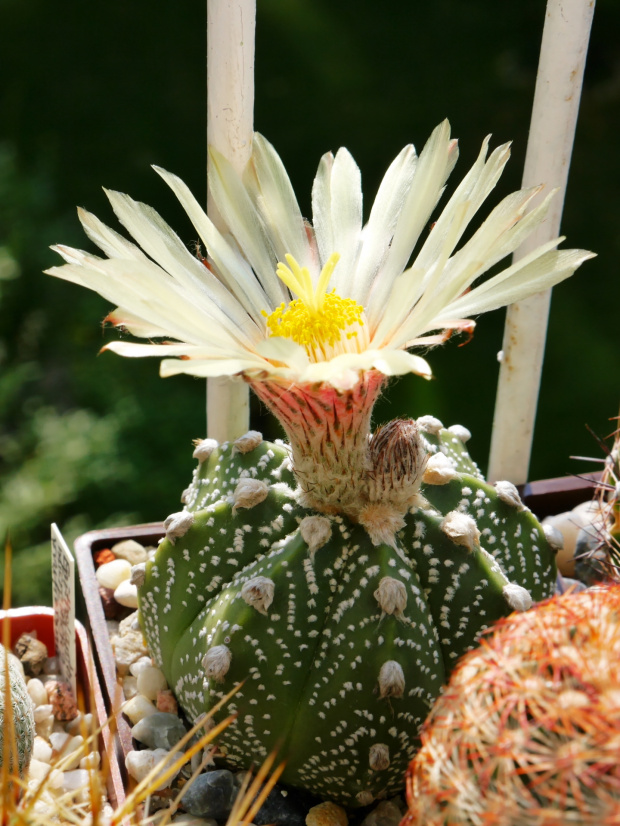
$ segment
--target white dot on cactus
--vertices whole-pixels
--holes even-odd
[[[386,744],[380,743],[376,743],[371,746],[369,750],[369,768],[374,771],[379,771],[387,769],[390,764],[390,757],[389,748]]]
[[[238,483],[233,494],[233,516],[241,508],[251,508],[264,501],[269,492],[269,486],[265,482],[261,480],[244,477]]]
[[[531,607],[533,600],[528,590],[515,583],[509,583],[502,588],[502,593],[509,605],[513,610],[522,612],[527,610]]]
[[[304,517],[300,523],[300,533],[302,538],[308,546],[309,550],[311,556],[331,539],[332,533],[332,524],[328,518],[322,516],[315,515]]]
[[[230,667],[230,664],[232,659],[232,655],[228,647],[224,645],[217,645],[209,649],[202,659],[202,664],[206,677],[213,679],[218,682],[222,682]]]
[[[216,448],[218,447],[218,442],[214,439],[209,438],[201,440],[195,440],[195,448],[193,452],[193,458],[197,459],[201,463],[208,459]]]
[[[233,442],[233,453],[238,452],[244,454],[249,452],[256,448],[263,440],[263,434],[257,431],[251,430]]]
[[[508,481],[499,481],[495,483],[495,487],[499,499],[505,503],[517,508],[517,510],[524,510],[525,507],[522,502],[518,491],[514,484]]]
[[[407,594],[405,585],[401,581],[391,577],[387,576],[382,578],[377,589],[374,591],[374,596],[383,612],[401,617],[407,603]]]
[[[430,456],[423,475],[423,482],[427,484],[436,485],[443,485],[448,483],[456,478],[458,474],[451,461],[442,453],[438,452]]]
[[[472,552],[479,544],[480,536],[480,532],[473,518],[457,511],[452,511],[446,515],[440,524],[440,529],[456,544],[464,547]]]
[[[471,438],[471,433],[466,427],[456,424],[449,427],[448,430],[450,432],[460,440],[464,444],[468,442]]]
[[[166,518],[163,524],[166,532],[166,537],[173,545],[177,539],[185,535],[194,522],[194,514],[186,511],[181,511],[170,515]]]
[[[426,415],[418,418],[416,421],[419,429],[432,435],[438,435],[443,428],[442,422],[437,418],[430,415]]]
[[[403,670],[400,664],[394,660],[387,660],[381,667],[378,679],[380,698],[386,698],[390,697],[399,698],[403,697],[405,686],[405,679]]]
[[[263,615],[267,615],[267,611],[273,600],[275,586],[272,580],[263,576],[256,576],[245,582],[240,593],[245,602]]]

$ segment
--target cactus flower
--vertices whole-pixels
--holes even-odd
[[[361,172],[346,149],[322,156],[312,190],[313,223],[304,221],[285,168],[270,143],[255,134],[251,158],[241,178],[223,156],[211,148],[210,191],[229,232],[220,234],[181,179],[161,169],[155,168],[177,196],[209,253],[208,262],[191,254],[171,228],[151,208],[117,192],[106,192],[119,220],[140,246],[130,243],[83,209],[78,213],[87,235],[107,254],[107,259],[64,246],[54,247],[68,263],[46,272],[93,289],[118,306],[107,320],[137,336],[163,342],[143,344],[117,340],[104,347],[125,356],[164,356],[160,371],[164,377],[181,372],[199,376],[243,375],[253,379],[303,383],[325,382],[340,390],[354,386],[361,371],[374,369],[387,376],[412,372],[429,377],[431,368],[409,348],[438,344],[456,329],[473,330],[472,315],[505,305],[550,287],[572,274],[592,254],[579,250],[556,251],[559,237],[481,284],[471,285],[522,242],[545,216],[551,195],[527,212],[540,187],[512,193],[499,204],[466,243],[456,249],[474,216],[496,183],[509,157],[509,145],[498,146],[487,159],[488,142],[428,233],[428,224],[459,153],[446,121],[437,126],[419,157],[411,144],[402,150],[386,171],[365,226],[362,219]],[[415,246],[420,249],[409,263]]]

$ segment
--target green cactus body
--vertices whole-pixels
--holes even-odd
[[[5,735],[8,729],[8,724],[5,703],[6,670],[8,670],[14,738],[17,757],[17,769],[20,776],[24,775],[30,763],[34,741],[35,731],[35,726],[32,701],[27,691],[25,680],[14,655],[7,653],[4,647],[0,644],[0,767],[3,763],[5,748],[9,748],[8,755],[12,754],[10,742],[5,745]],[[11,770],[14,766],[9,762]]]
[[[430,455],[417,505],[410,508],[391,541],[370,540],[367,528],[347,514],[319,512],[306,505],[296,486],[287,445],[261,441],[260,433],[217,447],[207,439],[195,449],[200,463],[184,496],[185,510],[167,519],[167,537],[162,541],[139,589],[141,622],[152,653],[191,720],[208,710],[238,683],[245,681],[225,710],[238,712],[237,721],[219,737],[230,766],[247,767],[278,747],[288,757],[282,781],[354,807],[401,790],[405,769],[418,745],[418,732],[458,657],[474,645],[480,632],[496,619],[551,594],[555,577],[553,554],[538,524],[511,490],[486,485],[458,437],[435,421],[420,420],[422,449]]]

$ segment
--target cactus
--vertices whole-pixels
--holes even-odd
[[[17,759],[17,769],[20,776],[24,775],[30,762],[34,742],[35,728],[32,702],[26,688],[26,684],[19,664],[15,656],[7,652],[5,648],[0,643],[0,766],[4,764],[5,752],[9,759],[8,767],[13,772],[13,743],[5,740],[5,734],[11,731],[8,720],[5,719],[7,698],[11,702],[12,718],[12,739],[14,743]],[[7,672],[10,691],[7,692],[6,677]]]
[[[555,578],[554,554],[533,515],[522,504],[513,485],[488,486],[463,447],[464,428],[446,429],[433,417],[392,422],[369,437],[346,420],[345,410],[356,390],[340,393],[320,388],[337,407],[343,442],[336,444],[338,433],[316,454],[325,456],[325,465],[315,472],[294,421],[301,399],[290,397],[285,425],[293,446],[267,442],[255,431],[232,443],[199,442],[194,453],[199,462],[191,486],[183,493],[184,509],[165,520],[167,533],[141,579],[139,594],[141,623],[151,651],[190,720],[197,719],[236,684],[245,681],[229,708],[238,711],[237,722],[222,735],[220,745],[230,766],[246,767],[280,746],[288,759],[282,781],[350,806],[360,806],[401,790],[406,767],[417,747],[419,730],[458,657],[474,645],[481,630],[498,618],[550,595]],[[313,440],[321,428],[317,419],[306,433]],[[355,462],[363,455],[363,471],[356,475]],[[351,433],[360,434],[353,447]]]
[[[580,579],[590,585],[603,580],[620,582],[620,427],[613,434],[614,440],[610,450],[602,439],[598,440],[605,452],[604,469],[595,491],[591,522],[578,532],[574,556],[576,572]]]
[[[504,619],[485,637],[480,648],[467,654],[459,663],[443,695],[437,701],[422,732],[422,747],[409,768],[407,783],[409,812],[400,826],[479,826],[562,826],[573,823],[588,826],[620,823],[620,765],[618,761],[620,721],[620,586],[614,585],[550,599],[531,611]]]

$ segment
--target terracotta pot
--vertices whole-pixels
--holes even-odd
[[[93,714],[101,730],[99,746],[100,752],[107,757],[109,768],[107,780],[107,790],[109,803],[115,808],[125,801],[124,780],[120,769],[116,745],[108,724],[108,716],[85,627],[76,619],[76,632],[77,700],[79,708]],[[45,644],[51,657],[55,655],[54,627],[54,613],[52,608],[40,606],[34,606],[0,611],[0,636],[7,617],[10,622],[10,643],[11,649],[22,634],[36,632],[37,638]]]
[[[97,660],[102,678],[108,713],[118,709],[125,699],[117,677],[107,627],[95,572],[94,554],[125,539],[132,539],[144,545],[156,545],[165,532],[162,523],[150,523],[141,525],[92,531],[77,538],[75,546],[79,575],[85,602]],[[596,476],[583,478],[569,477],[532,482],[520,487],[520,491],[525,504],[541,519],[548,515],[572,509],[577,503],[591,499]],[[118,741],[124,757],[133,748],[129,724],[120,712],[117,717]]]

